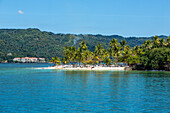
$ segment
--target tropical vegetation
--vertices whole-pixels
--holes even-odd
[[[63,64],[71,64],[75,65],[77,62],[80,66],[80,62],[81,63],[85,65],[89,64],[96,65],[106,65],[108,66],[112,64],[116,65],[120,62],[139,69],[153,69],[162,70],[169,69],[170,65],[170,35],[167,39],[161,38],[157,37],[159,36],[155,36],[154,35],[153,40],[147,40],[140,46],[130,47],[125,40],[122,40],[119,44],[118,40],[113,38],[110,42],[109,48],[105,49],[101,44],[96,45],[94,51],[90,51],[85,41],[81,41],[79,49],[74,46],[66,46],[64,49],[64,56],[62,59]]]
[[[56,66],[56,64],[59,65],[61,64],[60,58],[56,57],[51,57],[53,58],[49,61],[55,64],[53,65]]]
[[[101,45],[106,51],[110,48],[110,43],[109,43],[114,37],[122,46],[127,44],[124,43],[126,42],[121,42],[121,40],[125,40],[130,47],[131,48],[137,45],[140,46],[144,41],[149,40],[153,37],[125,37],[127,38],[117,35],[112,35],[108,36],[102,35],[80,34],[79,35],[73,34],[55,34],[51,32],[41,31],[38,29],[28,28],[30,29],[0,29],[0,62],[6,60],[11,61],[15,57],[31,57],[44,58],[48,61],[53,57],[57,56],[60,58],[64,57],[63,51],[64,47],[69,46],[74,46],[78,49],[80,47],[79,43],[83,41],[85,41],[89,51],[94,52],[94,50],[96,55],[97,54],[95,50],[98,44],[100,44],[100,46],[98,46],[99,49]],[[99,56],[100,60],[103,60],[101,51]],[[83,50],[87,56],[90,52]],[[113,54],[109,57],[112,57],[120,54],[115,53],[117,54]],[[167,36],[158,36],[161,38],[167,38]],[[92,62],[88,59],[86,59],[86,62]],[[95,59],[97,63],[97,57],[95,58],[95,57],[91,60]],[[80,48],[78,52],[81,52]],[[78,55],[82,55],[77,53],[76,53]],[[83,59],[78,59],[79,61]],[[116,49],[116,48],[117,47],[113,48]],[[69,60],[71,60],[70,57]],[[123,53],[126,54],[128,53]]]

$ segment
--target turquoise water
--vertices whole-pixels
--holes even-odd
[[[98,113],[107,112],[154,112],[160,112],[165,113],[170,112],[170,72],[150,72],[128,71],[118,71],[120,72],[112,71],[68,71],[46,70],[40,70],[32,69],[32,67],[42,67],[51,65],[49,64],[0,64],[0,112],[17,113],[22,113],[26,112],[31,113],[37,113],[70,112],[77,113],[84,112],[94,112]]]

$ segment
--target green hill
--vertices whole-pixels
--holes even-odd
[[[133,37],[125,38],[121,36],[117,35],[106,36],[102,35],[93,35],[89,34],[85,35],[79,34],[81,35],[69,34],[55,34],[51,32],[40,31],[39,29],[34,29],[30,28],[28,29],[0,29],[0,61],[8,59],[11,59],[15,57],[26,57],[24,56],[33,57],[43,57],[47,59],[51,59],[51,57],[56,56],[62,57],[63,55],[63,49],[65,46],[69,46],[73,45],[78,47],[79,43],[84,40],[91,51],[93,51],[95,47],[98,43],[101,43],[105,48],[109,48],[109,43],[111,39],[115,38],[119,41],[126,39],[128,45],[132,47],[136,45],[141,45],[145,40],[149,40],[153,37]],[[7,55],[8,53],[12,53],[12,57]],[[162,37],[166,38],[166,36],[159,36]]]

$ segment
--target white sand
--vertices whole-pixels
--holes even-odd
[[[69,68],[64,68],[60,66],[61,67],[56,67],[58,66],[54,67],[49,67],[35,68],[36,69],[52,69],[65,70],[97,70],[101,71],[108,70],[116,70],[114,71],[121,70],[125,70],[125,67],[98,67],[90,68],[92,67],[85,68],[81,68],[79,67],[75,68],[67,67]]]

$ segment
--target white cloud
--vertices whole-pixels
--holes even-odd
[[[20,14],[24,14],[24,12],[20,10],[18,10],[19,15]]]

